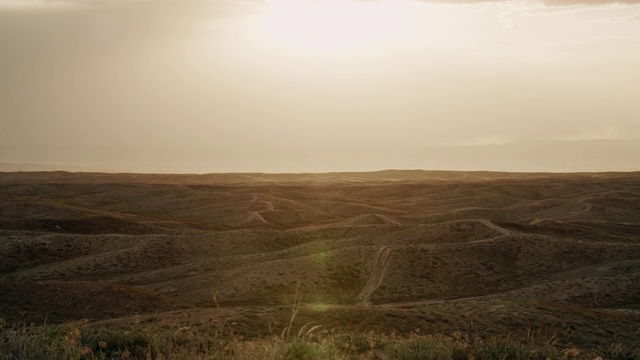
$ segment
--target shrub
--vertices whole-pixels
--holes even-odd
[[[386,350],[390,358],[401,360],[416,360],[420,359],[443,360],[448,360],[453,359],[454,348],[457,347],[453,342],[442,337],[428,336],[414,336],[407,340],[399,340],[390,344]]]
[[[82,332],[82,342],[95,354],[106,355],[107,358],[113,358],[129,356],[135,358],[144,358],[148,354],[155,358],[159,354],[151,354],[150,343],[150,335],[145,332],[136,329],[132,330],[126,330],[102,328],[97,330],[85,329]]]
[[[322,345],[313,343],[304,340],[302,341],[296,341],[292,343],[288,344],[284,357],[284,359],[289,360],[318,360],[331,359],[335,357],[333,353],[326,345]]]

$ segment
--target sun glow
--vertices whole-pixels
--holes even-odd
[[[295,50],[328,54],[335,53],[343,54],[382,48],[401,39],[406,40],[414,35],[412,31],[416,23],[409,2],[399,1],[382,1],[369,2],[349,0],[271,0],[268,4],[268,10],[259,21],[261,36],[265,42],[274,43],[289,50]]]

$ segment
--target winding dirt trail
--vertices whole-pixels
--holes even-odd
[[[267,207],[267,210],[265,211],[272,211],[274,210],[274,206],[272,202],[270,201],[259,201],[260,202],[264,203]],[[258,195],[254,193],[253,192],[251,202],[254,203],[258,201],[258,197]]]
[[[489,242],[497,240],[511,235],[511,231],[508,230],[497,225],[486,219],[478,219],[476,221],[492,229],[501,233],[501,235],[499,235],[486,239],[477,240],[473,241],[467,242],[467,244],[473,244]]]
[[[373,265],[373,269],[367,283],[357,298],[360,305],[365,306],[370,306],[369,300],[371,296],[381,284],[389,264],[393,248],[389,246],[382,246],[377,254]]]
[[[388,245],[380,247],[380,248],[375,258],[372,271],[366,285],[358,296],[358,304],[366,307],[371,305],[369,300],[371,296],[378,288],[381,284],[388,267],[394,247]],[[478,240],[469,242],[470,243],[480,243],[493,241],[511,235],[510,231],[499,226],[486,219],[478,219],[476,221],[500,233],[501,234],[487,239]]]
[[[482,220],[477,220],[477,221],[486,226],[492,229],[502,233],[505,236],[507,236],[511,234],[512,233],[508,230],[497,225],[486,219],[480,219]]]
[[[391,225],[397,226],[401,226],[403,225],[399,222],[385,215],[377,214],[376,215],[377,217],[387,223]]]
[[[263,204],[264,202],[266,206],[267,204],[267,211],[272,211],[274,210],[274,206],[272,202],[268,201],[263,201]]]
[[[578,211],[574,213],[567,216],[567,218],[575,218],[580,215],[587,213],[593,210],[593,204],[589,203],[583,201],[582,204],[584,205],[584,209]],[[553,220],[555,218],[537,218],[532,220],[529,224],[530,225],[535,225],[543,221],[549,220]],[[599,195],[599,198],[603,198],[605,195],[609,193],[610,192],[606,192]]]
[[[258,221],[260,223],[271,225],[271,223],[266,220],[259,212],[251,212],[250,216],[249,217],[246,222]]]

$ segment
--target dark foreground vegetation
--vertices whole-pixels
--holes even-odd
[[[219,359],[444,359],[640,359],[639,349],[615,343],[600,353],[576,348],[570,344],[563,344],[554,337],[544,337],[531,333],[525,339],[516,339],[508,336],[483,338],[461,333],[449,335],[412,333],[407,336],[386,335],[370,332],[333,332],[309,324],[289,333],[286,329],[279,334],[272,334],[261,338],[247,339],[230,333],[223,326],[216,332],[204,334],[198,333],[187,327],[178,327],[152,331],[141,328],[121,329],[88,326],[84,321],[62,325],[4,327],[0,333],[0,359]]]

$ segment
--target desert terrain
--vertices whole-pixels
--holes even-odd
[[[204,332],[222,323],[245,338],[258,337],[288,326],[292,299],[302,299],[296,322],[318,324],[324,328],[406,334],[414,332],[470,336],[508,336],[525,338],[533,333],[553,337],[582,349],[609,349],[614,343],[636,348],[640,340],[640,173],[518,173],[391,170],[366,173],[157,175],[50,172],[0,173],[0,317],[8,324],[58,324],[83,320],[90,326],[163,328],[175,323]]]

